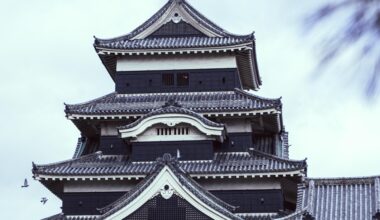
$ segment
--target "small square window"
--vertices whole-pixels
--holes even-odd
[[[166,86],[173,86],[174,84],[174,74],[162,74],[162,84]]]
[[[189,84],[189,74],[187,73],[178,73],[177,76],[177,86],[188,86]]]

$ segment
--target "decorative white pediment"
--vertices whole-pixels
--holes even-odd
[[[108,220],[121,220],[127,217],[136,211],[147,202],[151,199],[157,196],[161,196],[165,199],[170,199],[174,193],[191,204],[192,206],[212,219],[221,220],[225,220],[230,218],[217,211],[213,209],[208,205],[203,202],[195,195],[189,190],[183,186],[177,177],[170,168],[166,165],[160,172],[153,180],[145,190],[140,193],[136,198],[127,205],[106,218]]]
[[[208,136],[199,131],[197,128],[187,124],[182,123],[172,127],[162,124],[153,125],[153,126],[146,129],[143,133],[139,134],[137,138],[134,138],[129,141],[133,142],[150,142],[173,141],[192,141],[211,140],[220,139],[218,135],[218,137]]]
[[[130,40],[142,39],[146,38],[167,23],[170,22],[178,23],[182,21],[187,23],[204,34],[209,37],[222,37],[222,36],[203,26],[192,16],[184,9],[182,4],[181,3],[177,1],[173,1],[172,4],[163,15],[145,30],[134,37]]]
[[[191,135],[198,137],[204,136],[205,137],[216,137],[219,139],[223,139],[224,131],[224,127],[215,127],[207,124],[201,120],[195,117],[190,115],[184,114],[170,113],[172,114],[163,114],[151,116],[144,119],[136,125],[132,127],[119,129],[119,132],[122,138],[136,138],[141,135],[145,133],[149,129],[156,128],[155,125],[164,125],[170,128],[174,128],[178,125],[184,124],[192,126],[188,131],[192,131],[192,135],[187,132],[187,134],[174,134],[175,129],[174,129],[173,133],[173,137],[187,136]],[[157,131],[151,131],[152,135],[159,137],[161,135],[154,132]],[[164,137],[169,141],[168,137]],[[196,130],[192,129],[196,127]]]

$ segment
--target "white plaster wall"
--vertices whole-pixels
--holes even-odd
[[[161,125],[157,125],[153,126],[148,129],[143,133],[136,138],[133,142],[140,142],[161,141],[183,141],[204,140],[213,140],[213,138],[209,137],[202,133],[197,129],[196,128],[186,124],[180,124],[171,128],[176,128],[180,127],[189,128],[189,134],[187,135],[174,135],[172,132],[172,135],[157,135],[157,128],[165,128],[165,126]]]
[[[117,126],[118,128],[119,124],[108,122],[110,123],[102,123],[101,126],[101,136],[114,136],[118,135]]]
[[[139,181],[133,180],[129,180],[127,181],[123,181],[101,182],[96,182],[92,181],[90,182],[86,181],[82,181],[68,182],[64,185],[64,192],[66,193],[83,192],[113,192],[128,191],[132,189],[138,182]]]
[[[117,64],[117,71],[142,71],[165,70],[173,70],[196,69],[208,69],[237,68],[235,56],[229,55],[191,55],[171,56],[155,56],[133,57],[123,57],[118,59]]]
[[[277,189],[281,189],[281,182],[275,179],[251,179],[253,178],[241,179],[242,178],[236,179],[207,179],[195,180],[208,190],[264,190]]]
[[[226,126],[226,128],[228,133],[239,133],[252,132],[252,128],[250,120],[246,119],[227,119],[222,121]]]

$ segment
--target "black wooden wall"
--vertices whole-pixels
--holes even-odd
[[[92,192],[90,193],[63,193],[62,198],[63,205],[62,206],[62,210],[65,215],[98,215],[99,213],[96,208],[101,208],[115,201],[127,192]]]
[[[116,75],[116,92],[124,94],[127,93],[149,93],[154,92],[158,93],[167,92],[175,92],[206,91],[221,91],[232,90],[235,88],[241,88],[239,77],[236,69],[210,69],[208,70],[192,70],[158,71],[123,72],[118,72]],[[181,86],[177,85],[177,75],[182,73],[188,73],[189,77],[189,86]],[[170,86],[164,85],[162,81],[162,74],[174,73],[174,85]]]
[[[117,136],[101,136],[100,139],[99,150],[105,155],[127,155],[130,150],[129,146],[119,137]]]
[[[283,210],[284,206],[284,200],[282,190],[278,189],[279,190],[256,190],[224,191],[210,191],[210,192],[224,201],[234,206],[240,207],[235,211],[238,213],[249,213],[256,212],[260,213],[278,212],[279,210]]]
[[[282,191],[278,189],[279,190],[249,190],[209,191],[213,194],[229,204],[234,206],[238,206],[237,213],[250,213],[254,212],[263,213],[277,212],[284,209],[284,200]],[[105,206],[115,201],[127,192],[93,192],[91,193],[65,193],[62,197],[62,210],[65,215],[98,215],[99,213],[97,209]],[[152,216],[144,219],[154,219],[153,216],[162,216],[155,219],[166,219],[163,217],[174,216],[192,216],[194,217],[198,215],[197,211],[187,202],[174,195],[171,199],[167,200],[163,199],[160,195],[151,200],[128,218],[126,219],[134,219],[143,215]],[[203,220],[205,216],[200,215]],[[190,218],[194,220],[198,218]]]
[[[185,141],[163,142],[150,142],[128,143],[126,142],[118,136],[100,136],[99,150],[103,152],[104,155],[132,155],[132,159],[137,161],[150,160],[154,160],[158,157],[160,157],[165,153],[169,153],[176,157],[178,148],[180,151],[182,160],[207,160],[212,159],[214,151],[221,152],[245,152],[250,148],[254,148],[257,150],[270,154],[274,154],[274,135],[261,135],[253,134],[249,132],[246,133],[228,133],[226,140],[222,143],[215,141]]]
[[[161,142],[137,142],[132,144],[132,152],[131,157],[133,161],[155,161],[158,157],[162,157],[165,153],[169,153],[176,158],[177,154],[177,150],[179,150],[180,156],[179,160],[209,160],[213,159],[213,141],[204,140],[206,141],[183,141]]]
[[[250,132],[246,132],[248,133],[228,133],[227,138],[223,143],[219,145],[220,150],[226,152],[245,152],[250,148],[253,146],[252,133]]]

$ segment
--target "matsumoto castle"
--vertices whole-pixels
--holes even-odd
[[[72,159],[44,165],[33,164],[33,176],[62,201],[62,212],[44,220],[206,220],[212,219],[255,220],[279,219],[286,220],[365,220],[380,219],[380,177],[328,179],[307,178],[307,160],[290,160],[289,155],[289,139],[283,121],[281,99],[263,98],[250,91],[258,91],[262,83],[258,67],[254,34],[238,35],[226,31],[209,20],[184,0],[169,0],[158,12],[130,33],[117,38],[105,39],[95,38],[94,48],[110,77],[115,82],[115,91],[98,98],[79,104],[66,105],[65,113],[81,133]]]

